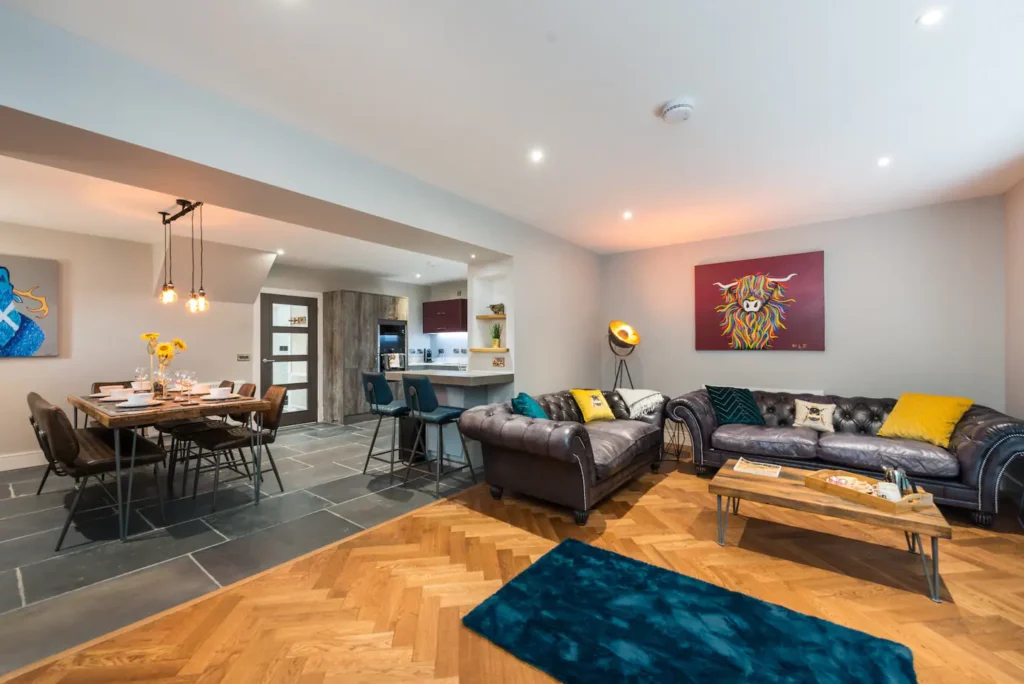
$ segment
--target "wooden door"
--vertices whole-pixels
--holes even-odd
[[[318,392],[319,362],[317,350],[318,338],[318,312],[316,299],[261,293],[260,337],[261,341],[261,367],[260,390],[261,395],[272,385],[281,385],[287,388],[282,425],[316,422],[318,411],[317,398]]]

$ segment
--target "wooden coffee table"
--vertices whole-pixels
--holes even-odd
[[[910,553],[919,552],[932,601],[940,602],[939,549],[939,538],[952,539],[952,528],[934,504],[924,510],[898,515],[885,512],[812,489],[804,485],[804,475],[811,471],[783,467],[778,478],[767,477],[736,472],[733,468],[737,460],[729,460],[718,472],[709,484],[709,493],[717,495],[718,527],[718,543],[723,546],[730,512],[738,514],[740,501],[744,500],[860,522],[904,531]],[[931,557],[929,562],[922,545],[921,534],[931,538]],[[726,497],[726,505],[723,511],[722,497]]]

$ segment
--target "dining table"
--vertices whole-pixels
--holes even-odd
[[[80,412],[100,425],[112,431],[115,456],[115,470],[120,541],[126,541],[137,443],[140,429],[160,423],[188,419],[225,416],[231,414],[252,413],[257,427],[251,431],[251,445],[254,456],[254,470],[255,504],[259,505],[260,497],[262,449],[262,413],[272,407],[269,401],[256,398],[235,397],[207,401],[202,396],[182,397],[173,391],[165,398],[155,398],[151,405],[142,407],[120,407],[114,403],[102,401],[102,397],[69,395],[66,399],[73,409],[74,426],[77,430]],[[127,455],[129,471],[126,497],[122,495],[122,481],[121,472],[123,460]],[[121,443],[129,441],[130,445]]]

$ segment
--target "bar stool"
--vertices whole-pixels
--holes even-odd
[[[468,466],[475,484],[476,477],[463,436],[459,433],[464,461],[462,465],[451,468],[448,472],[444,472],[444,461],[458,463],[444,453],[443,427],[456,422],[466,409],[457,407],[440,406],[429,377],[403,375],[403,385],[407,403],[410,411],[409,417],[420,421],[403,484],[408,483],[409,473],[413,470],[412,461],[422,437],[424,458],[429,461],[426,439],[426,425],[431,424],[438,426],[438,450],[436,472],[425,471],[417,468],[417,472],[435,476],[436,495],[440,497],[440,478],[459,472]]]
[[[365,397],[370,406],[370,413],[379,417],[364,466],[363,473],[367,471],[370,460],[376,460],[390,464],[389,483],[393,482],[398,422],[401,418],[409,415],[409,409],[405,401],[395,399],[383,372],[362,372],[362,380]],[[374,452],[375,442],[384,417],[392,417],[393,421],[391,448]],[[384,454],[390,454],[388,460],[380,457]],[[399,455],[402,450],[398,448]]]

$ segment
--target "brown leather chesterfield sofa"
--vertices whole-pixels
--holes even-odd
[[[661,408],[640,420],[629,420],[629,411],[615,391],[602,391],[616,419],[584,424],[578,406],[568,391],[534,396],[551,420],[529,418],[513,413],[510,403],[486,405],[468,410],[459,419],[459,428],[463,435],[482,443],[485,477],[494,498],[500,499],[506,489],[574,509],[576,524],[585,525],[590,511],[601,499],[648,469],[657,471],[662,460],[664,396]]]
[[[970,509],[974,523],[987,527],[998,510],[1000,485],[1009,465],[1024,452],[1024,422],[984,406],[975,405],[965,413],[953,431],[948,449],[913,440],[887,438],[875,436],[896,404],[896,399],[885,398],[797,395],[781,392],[753,391],[766,425],[762,426],[734,425],[719,426],[706,390],[697,390],[671,400],[664,409],[668,418],[686,425],[692,437],[694,463],[699,475],[719,467],[729,459],[743,457],[799,468],[813,469],[836,468],[877,478],[885,466],[902,467],[915,483],[934,495],[936,503]],[[836,405],[833,420],[834,433],[818,433],[806,428],[794,428],[795,399]]]

